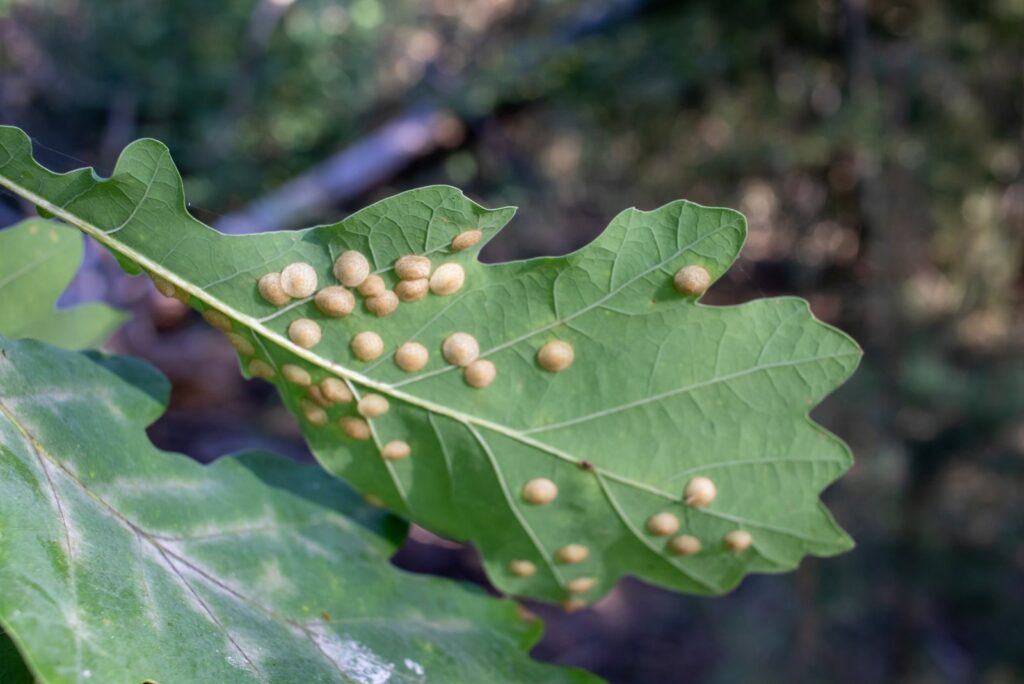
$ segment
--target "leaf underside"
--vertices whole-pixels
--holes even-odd
[[[8,633],[41,682],[352,682],[484,682],[500,670],[504,681],[595,682],[588,674],[532,663],[525,652],[537,635],[537,626],[520,619],[513,603],[491,599],[474,587],[401,571],[387,564],[402,523],[362,503],[351,490],[315,466],[300,465],[265,453],[226,457],[208,466],[154,448],[143,431],[163,410],[167,383],[143,362],[70,353],[30,340],[13,342],[0,337],[0,659],[0,673],[24,676],[2,634]],[[143,389],[123,381],[126,377],[141,381]]]
[[[83,257],[83,242],[81,234],[72,228],[41,219],[28,219],[0,232],[0,334],[13,338],[29,337],[68,349],[81,349],[97,347],[127,318],[124,313],[101,303],[86,303],[70,308],[55,309],[57,300],[74,276]]]
[[[478,251],[513,216],[513,209],[484,210],[453,187],[427,187],[383,200],[338,223],[300,231],[226,237],[193,219],[186,210],[180,177],[162,143],[140,140],[125,149],[110,179],[98,179],[88,168],[59,176],[37,165],[22,131],[0,128],[0,183],[56,217],[77,226],[129,261],[175,285],[179,294],[200,311],[216,307],[278,372],[273,381],[297,417],[316,456],[326,468],[425,528],[478,546],[491,579],[503,592],[552,600],[566,600],[570,581],[586,577],[596,581],[577,598],[593,602],[625,574],[680,591],[714,595],[734,587],[746,573],[788,571],[806,554],[832,555],[852,545],[821,503],[818,494],[851,465],[846,445],[807,419],[808,411],[855,370],[861,351],[848,336],[814,319],[804,300],[770,298],[732,307],[706,307],[674,290],[671,277],[681,266],[701,265],[717,280],[736,258],[747,232],[742,214],[678,201],[652,211],[625,210],[594,242],[568,256],[490,265],[477,262]],[[299,260],[315,267],[321,287],[335,284],[331,263],[344,250],[360,250],[391,287],[396,281],[391,265],[402,255],[418,254],[464,266],[467,283],[457,293],[400,305],[392,315],[378,319],[362,307],[343,319],[327,319],[306,299],[278,309],[260,298],[257,278]],[[390,399],[390,412],[372,420],[373,440],[353,442],[337,427],[339,416],[356,414],[353,403],[333,406],[326,426],[316,427],[301,417],[306,388],[286,382],[279,371],[284,364],[302,365],[317,381],[332,374],[345,379],[358,395],[375,392]],[[498,371],[494,383],[472,390],[441,354],[442,341],[456,330],[473,334]],[[667,538],[648,534],[645,521],[657,512],[671,512],[703,546],[695,556],[672,555]],[[576,362],[559,374],[541,370],[535,358],[541,345],[557,338],[573,345]],[[349,349],[352,336],[367,329],[381,334],[388,351],[377,361],[359,362]],[[418,373],[403,372],[393,361],[395,347],[413,339],[431,351],[428,365]],[[719,495],[706,509],[686,506],[681,492],[695,475],[713,478]],[[542,506],[527,505],[519,495],[526,481],[540,477],[551,479],[560,489],[556,501]],[[319,321],[324,339],[308,351],[289,340],[287,325],[298,317]],[[396,438],[411,444],[411,458],[383,461],[380,446]],[[753,545],[741,552],[728,551],[722,537],[738,528],[752,533]],[[453,236],[477,228],[485,237],[470,250],[452,252]],[[581,563],[559,563],[558,549],[570,544],[585,545],[590,553]],[[509,562],[530,560],[537,571],[526,578],[512,573]]]

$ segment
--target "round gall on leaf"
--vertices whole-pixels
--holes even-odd
[[[568,368],[574,362],[574,350],[571,344],[567,342],[559,340],[553,340],[544,344],[537,353],[537,360],[539,365],[545,370],[552,372],[559,372]]]
[[[319,405],[326,408],[331,406],[333,402],[332,402],[325,397],[319,385],[309,385],[307,388],[307,393],[312,400]]]
[[[381,454],[384,459],[393,461],[403,459],[409,457],[411,450],[407,442],[400,440],[394,440],[384,445],[381,450]]]
[[[537,505],[543,505],[554,501],[558,494],[558,487],[554,482],[546,478],[536,478],[528,481],[524,486],[522,490],[522,496],[523,500],[530,504]]]
[[[677,555],[686,556],[694,555],[700,551],[702,547],[700,540],[693,536],[685,535],[679,535],[670,540],[669,544],[669,548],[671,552]]]
[[[156,288],[160,293],[166,297],[173,298],[177,296],[177,291],[174,285],[167,280],[159,276],[150,273],[150,277]]]
[[[477,244],[481,239],[483,234],[481,230],[474,229],[459,233],[452,241],[451,246],[452,251],[458,252],[463,251]]]
[[[429,278],[431,269],[431,260],[424,256],[410,255],[402,257],[396,261],[394,268],[395,272],[399,279],[404,280],[415,280]]]
[[[310,349],[316,346],[320,342],[322,333],[320,327],[315,321],[308,319],[297,319],[290,324],[288,328],[288,334],[290,339],[297,345],[306,349]]]
[[[425,346],[416,342],[407,342],[400,346],[395,353],[395,361],[399,368],[407,372],[413,372],[418,371],[425,367],[429,359],[429,352]]]
[[[229,342],[238,353],[245,356],[250,356],[255,353],[255,349],[253,345],[248,339],[241,335],[236,333],[227,333],[226,336]]]
[[[509,569],[512,574],[521,577],[528,577],[536,573],[536,568],[535,564],[527,560],[514,560],[509,563]]]
[[[334,318],[347,316],[355,309],[355,296],[346,288],[342,286],[330,286],[322,289],[317,293],[314,302],[319,311],[325,315]]]
[[[474,388],[483,388],[488,386],[496,378],[496,367],[491,361],[484,359],[477,359],[464,369],[464,378],[467,384]]]
[[[302,400],[300,405],[303,415],[308,422],[316,426],[322,426],[326,424],[328,419],[327,414],[324,409],[313,402],[306,400]]]
[[[465,272],[461,265],[454,263],[447,263],[438,267],[429,279],[429,283],[430,291],[436,295],[443,296],[451,295],[456,292],[463,286],[465,279]]]
[[[706,477],[695,477],[690,480],[686,487],[684,495],[685,503],[696,508],[703,508],[711,504],[717,496],[717,489],[712,480]]]
[[[315,270],[310,264],[303,262],[295,262],[285,267],[280,273],[280,285],[285,294],[291,297],[302,299],[313,295],[317,288],[318,278]]]
[[[443,343],[442,352],[445,359],[451,364],[457,366],[467,366],[477,359],[480,353],[479,345],[475,337],[465,332],[457,332],[448,336]]]
[[[648,519],[646,527],[649,533],[656,536],[668,536],[673,534],[678,531],[680,524],[675,515],[667,512],[662,512],[653,515]]]
[[[292,298],[282,289],[280,273],[275,272],[265,274],[259,279],[257,285],[260,295],[269,303],[275,306],[281,306],[287,304]]]
[[[252,359],[248,366],[249,374],[254,377],[265,379],[272,379],[275,375],[275,371],[273,367],[265,361],[261,359]]]
[[[429,289],[429,281],[425,278],[420,279],[400,281],[395,287],[395,292],[399,299],[404,302],[414,302],[423,298],[427,293]]]
[[[330,402],[335,403],[350,403],[354,398],[352,393],[344,381],[335,377],[325,377],[320,384],[320,391],[323,397]]]
[[[379,317],[384,317],[389,315],[395,311],[399,305],[399,300],[397,296],[393,291],[386,290],[379,295],[370,297],[366,299],[366,308],[372,313]]]
[[[726,534],[723,539],[726,546],[731,552],[740,552],[746,550],[751,546],[753,541],[752,536],[747,530],[735,530]]]
[[[375,418],[383,415],[387,413],[390,407],[387,399],[381,395],[377,394],[367,394],[360,399],[357,405],[357,410],[363,417]]]
[[[570,613],[578,611],[586,607],[586,602],[580,598],[572,597],[561,602],[561,606],[566,612]]]
[[[219,310],[213,309],[208,309],[202,312],[202,316],[211,326],[220,331],[226,333],[232,331],[232,324],[230,318]]]
[[[351,347],[354,355],[360,360],[365,361],[371,361],[379,357],[384,352],[384,344],[382,338],[377,333],[370,331],[364,331],[354,336],[351,343]]]
[[[348,287],[357,287],[370,275],[370,266],[365,256],[356,250],[349,250],[342,253],[334,263],[333,272],[338,281]]]
[[[699,295],[705,292],[711,284],[711,277],[708,271],[701,266],[695,265],[682,267],[674,276],[672,280],[677,291],[685,295]]]
[[[566,587],[569,592],[578,594],[590,591],[596,584],[596,579],[589,577],[581,577],[570,581],[566,586]]]
[[[342,416],[339,421],[339,425],[344,434],[350,438],[355,440],[364,441],[370,439],[371,431],[368,424],[364,419],[352,416]]]
[[[286,364],[281,367],[282,374],[288,382],[303,386],[309,386],[312,382],[311,374],[305,369],[299,366],[292,364]]]
[[[379,295],[388,289],[383,277],[375,274],[371,274],[358,286],[358,290],[361,295],[365,297],[371,297]]]
[[[556,554],[556,558],[560,563],[569,564],[574,564],[579,563],[586,559],[589,555],[589,550],[586,546],[579,544],[569,544],[559,549]]]

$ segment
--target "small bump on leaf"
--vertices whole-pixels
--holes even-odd
[[[569,544],[559,549],[556,554],[556,558],[560,563],[569,564],[575,564],[584,561],[589,555],[589,548],[581,544]]]
[[[711,504],[717,496],[717,488],[711,479],[706,477],[695,477],[690,480],[685,490],[684,499],[687,504],[697,508],[703,508]]]
[[[322,407],[311,401],[303,399],[300,404],[300,407],[303,415],[307,421],[316,426],[322,426],[326,424],[328,419],[326,411]]]
[[[698,265],[690,265],[682,268],[674,275],[673,280],[674,285],[677,291],[686,295],[698,295],[704,293],[711,284],[711,277],[707,270],[703,267]]]
[[[305,369],[299,366],[292,364],[286,364],[281,367],[282,374],[288,382],[303,386],[309,386],[312,382],[311,374]]]
[[[753,541],[752,535],[747,530],[735,530],[726,534],[723,539],[726,546],[731,552],[741,552],[747,549],[752,545]]]
[[[543,505],[554,501],[558,494],[558,487],[554,482],[546,478],[536,478],[528,481],[524,486],[522,490],[522,499],[528,503],[535,505]]]
[[[320,342],[322,334],[320,326],[314,321],[310,319],[297,319],[290,324],[288,328],[288,334],[290,339],[297,345],[306,349],[310,349],[316,346]]]
[[[341,254],[333,266],[333,273],[340,283],[348,287],[357,287],[370,275],[370,266],[365,256],[358,251],[348,250]]]
[[[491,361],[484,359],[478,359],[467,366],[464,371],[464,378],[467,384],[476,389],[487,387],[496,378],[496,367]]]
[[[553,340],[544,344],[539,350],[537,354],[537,360],[539,365],[545,370],[552,372],[559,372],[566,369],[573,363],[575,355],[572,345],[567,342],[560,340]]]
[[[676,555],[687,556],[694,555],[702,550],[702,545],[699,539],[691,535],[679,535],[671,539],[669,543],[669,550]]]
[[[456,292],[463,286],[465,279],[465,273],[463,268],[460,264],[454,263],[448,263],[440,265],[429,279],[429,283],[430,291],[436,295],[445,296],[450,295]]]
[[[442,352],[445,359],[452,365],[466,367],[479,357],[480,350],[479,345],[475,337],[465,332],[457,332],[448,336],[443,343]]]
[[[401,345],[395,352],[395,362],[398,367],[407,372],[413,372],[418,371],[425,367],[429,359],[429,352],[425,346],[417,342],[408,342]]]
[[[226,337],[233,348],[240,354],[244,356],[250,356],[255,353],[255,349],[251,342],[245,337],[236,333],[227,333]]]
[[[646,526],[649,533],[656,536],[668,536],[673,534],[678,531],[680,524],[678,518],[673,514],[666,512],[662,512],[651,516],[648,520]]]
[[[400,460],[409,457],[411,449],[407,442],[400,440],[393,440],[384,445],[381,451],[382,457],[387,460]]]
[[[310,264],[303,262],[295,262],[285,267],[280,273],[280,285],[285,294],[294,298],[302,299],[313,295],[317,288],[318,278],[316,271]]]
[[[399,300],[394,291],[386,290],[380,294],[366,299],[366,306],[369,311],[379,317],[384,317],[389,315],[395,311],[399,305]]]
[[[520,577],[528,577],[536,573],[536,568],[535,564],[527,560],[513,560],[508,565],[510,573]]]
[[[384,396],[377,394],[367,394],[360,399],[357,405],[357,410],[363,417],[375,418],[383,415],[387,413],[390,407],[388,400]]]
[[[339,421],[339,425],[342,431],[351,439],[363,441],[370,439],[371,433],[368,423],[364,419],[352,416],[342,416]]]
[[[320,392],[328,401],[336,403],[348,403],[354,400],[352,392],[343,380],[335,377],[326,377],[320,383]]]
[[[358,287],[359,293],[365,297],[372,297],[380,295],[387,290],[387,286],[384,280],[380,275],[374,274],[369,274],[366,278]]]
[[[273,367],[265,361],[261,359],[252,359],[248,365],[249,374],[254,377],[265,379],[270,379],[274,377],[276,373]]]
[[[320,312],[327,316],[336,318],[349,315],[355,308],[355,296],[346,288],[342,286],[330,286],[322,289],[318,292],[314,300],[316,306]]]
[[[456,252],[463,251],[477,244],[482,237],[483,232],[474,228],[473,230],[463,231],[453,238],[451,245],[451,249]]]
[[[377,333],[370,331],[365,331],[357,334],[352,338],[351,347],[354,355],[359,359],[363,361],[371,361],[379,357],[384,352],[384,344],[382,338]]]
[[[276,272],[266,274],[259,279],[257,285],[257,289],[265,301],[275,306],[281,306],[287,304],[292,298],[285,292],[281,284],[280,273]]]
[[[571,580],[566,586],[567,590],[572,593],[584,593],[591,590],[596,584],[596,579],[589,577],[581,577]]]
[[[407,281],[423,279],[430,277],[431,265],[431,260],[424,256],[410,255],[399,258],[396,262],[394,267],[396,275],[402,280]]]
[[[173,298],[177,296],[177,291],[174,285],[167,280],[155,274],[151,274],[150,277],[156,288],[160,293],[166,297]]]
[[[232,323],[230,318],[219,310],[210,308],[203,311],[202,316],[211,326],[220,331],[226,333],[232,331]]]
[[[395,287],[395,293],[401,301],[409,303],[418,301],[424,297],[429,290],[429,281],[425,278],[420,279],[400,281]]]

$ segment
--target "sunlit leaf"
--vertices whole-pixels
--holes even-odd
[[[554,600],[594,601],[626,574],[682,591],[710,594],[728,590],[750,571],[775,572],[793,568],[805,554],[831,555],[852,545],[818,499],[820,492],[851,465],[847,446],[808,420],[807,412],[856,368],[861,350],[846,335],[813,319],[804,300],[766,299],[732,307],[707,307],[673,288],[673,277],[682,267],[700,266],[714,281],[734,262],[745,236],[745,220],[736,212],[677,201],[651,212],[626,210],[592,243],[568,256],[492,265],[477,262],[478,251],[513,215],[512,209],[485,210],[451,187],[428,187],[379,202],[334,225],[293,232],[227,237],[203,225],[186,213],[180,178],[164,145],[145,139],[125,150],[109,180],[99,180],[87,169],[57,176],[36,164],[24,133],[0,128],[0,184],[87,233],[137,264],[232,334],[246,369],[273,375],[286,403],[300,418],[306,438],[324,466],[404,516],[441,534],[477,544],[492,580],[504,591]],[[451,296],[428,295],[381,319],[369,313],[359,294],[355,313],[343,318],[325,318],[309,297],[278,308],[259,295],[257,279],[297,261],[313,266],[320,286],[336,285],[331,264],[345,250],[359,250],[392,288],[395,259],[415,253],[464,267],[466,284]],[[357,415],[355,403],[333,403],[323,417],[309,401],[301,372],[283,379],[288,364],[304,369],[315,382],[340,377],[358,397],[376,393],[388,399],[390,411],[371,420],[371,440],[348,438],[338,419]],[[473,335],[498,375],[486,388],[474,389],[442,355],[442,343],[457,330]],[[573,365],[555,374],[540,368],[537,352],[550,341],[567,342],[575,352]],[[396,347],[412,339],[426,346],[430,360],[421,372],[403,372],[392,357]],[[373,362],[359,361],[350,347],[355,334],[378,332],[387,351]],[[695,477],[712,478],[718,497],[702,508],[684,502],[684,490]],[[317,322],[323,338],[309,350],[291,340],[288,326],[301,317]],[[537,477],[557,484],[557,499],[543,506],[524,502],[523,487]],[[482,230],[483,239],[467,250],[453,251],[452,239],[468,230]],[[381,458],[387,442],[407,441],[412,456],[394,461]],[[650,518],[660,517],[662,536],[649,531]]]
[[[83,258],[83,238],[75,229],[40,219],[29,219],[0,231],[0,334],[13,338],[29,337],[70,349],[98,347],[126,318],[125,313],[100,303],[87,303],[68,308],[55,308],[59,296],[71,281]]]
[[[477,588],[400,571],[387,563],[402,528],[400,521],[363,504],[349,489],[316,466],[302,465],[264,453],[225,457],[208,466],[154,448],[144,430],[163,410],[158,373],[140,362],[123,362],[64,351],[30,340],[0,340],[0,623],[41,682],[127,682],[337,682],[364,684],[382,682],[592,681],[588,675],[533,663],[526,654],[540,627],[519,617],[515,605],[490,598]],[[10,643],[0,638],[0,675],[23,676]],[[143,389],[122,381],[123,376],[143,380]]]

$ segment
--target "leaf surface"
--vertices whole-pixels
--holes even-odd
[[[227,457],[207,466],[154,448],[144,430],[163,410],[156,371],[142,363],[70,353],[30,340],[0,340],[0,622],[42,682],[342,682],[360,684],[392,682],[485,682],[500,672],[502,681],[595,681],[588,675],[531,662],[525,652],[538,633],[538,625],[521,620],[513,603],[490,598],[477,588],[400,571],[387,563],[402,528],[400,521],[362,503],[351,490],[316,466],[301,465],[266,453]],[[0,641],[0,672],[20,673],[9,645]],[[143,380],[142,389],[124,382],[124,376]]]
[[[673,289],[673,274],[683,266],[700,265],[716,280],[736,258],[746,234],[741,214],[680,201],[649,212],[630,209],[619,215],[595,241],[571,255],[486,266],[476,259],[480,248],[512,217],[512,209],[485,210],[451,187],[428,187],[380,201],[336,224],[299,231],[240,236],[222,236],[187,214],[180,178],[164,145],[142,140],[125,149],[110,179],[98,180],[88,169],[57,176],[35,163],[27,136],[15,129],[0,129],[0,184],[77,227],[154,275],[173,283],[179,295],[201,310],[217,308],[252,345],[253,354],[277,370],[273,381],[303,424],[304,434],[324,466],[408,518],[438,533],[477,544],[492,581],[504,591],[552,600],[595,601],[626,574],[678,590],[708,594],[726,592],[750,571],[775,572],[792,569],[805,554],[831,555],[852,545],[819,500],[820,491],[850,467],[848,447],[807,419],[807,411],[855,370],[861,351],[848,336],[814,319],[802,299],[766,299],[731,307],[707,307]],[[403,304],[391,316],[376,318],[362,304],[347,318],[326,319],[308,298],[275,308],[257,292],[257,278],[302,261],[316,269],[320,287],[336,284],[331,264],[345,250],[359,250],[391,287],[396,281],[392,265],[401,255],[418,254],[463,266],[467,283],[456,293]],[[318,382],[327,375],[342,378],[359,397],[371,392],[389,398],[390,411],[372,420],[372,440],[353,441],[339,427],[338,418],[357,414],[354,403],[332,405],[322,427],[302,418],[307,388],[282,378],[285,364],[300,365]],[[495,364],[498,377],[485,389],[472,389],[441,354],[442,342],[457,330],[475,335],[483,357]],[[669,513],[702,544],[699,554],[682,556],[671,552],[671,537],[649,534],[646,521],[656,513]],[[539,348],[553,339],[571,343],[575,362],[558,374],[542,370],[536,361]],[[422,372],[404,373],[391,354],[410,339],[425,344],[431,357]],[[704,509],[687,505],[682,497],[689,480],[698,476],[713,478],[718,497]],[[374,362],[358,361],[350,346],[355,333],[378,332],[388,351]],[[318,346],[306,350],[289,339],[289,324],[300,317],[317,321],[324,333]],[[546,478],[558,485],[558,499],[544,506],[523,501],[523,486],[534,478]],[[393,439],[409,442],[412,456],[395,462],[381,459],[381,448]],[[466,230],[481,230],[484,238],[469,250],[453,252],[452,239]],[[739,529],[751,533],[754,544],[738,553],[726,547],[725,536]],[[585,560],[567,564],[559,552],[572,544],[587,548]],[[516,560],[529,561],[534,573],[515,573]]]
[[[0,231],[0,334],[13,338],[31,337],[68,349],[96,348],[128,318],[125,313],[101,303],[84,303],[71,308],[55,309],[58,298],[71,281],[83,258],[83,239],[79,232],[69,227],[41,219],[29,219]]]

